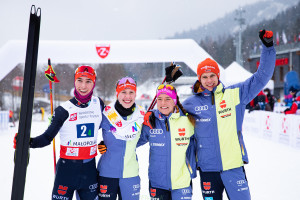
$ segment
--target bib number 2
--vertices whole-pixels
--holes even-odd
[[[83,138],[94,137],[94,123],[88,123],[84,124],[80,124],[76,125],[77,129],[77,138]]]

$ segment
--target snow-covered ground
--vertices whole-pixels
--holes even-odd
[[[300,150],[288,146],[263,139],[249,133],[244,135],[245,140],[250,160],[250,164],[245,166],[250,188],[251,194],[253,200],[273,200],[296,199],[300,199]],[[54,178],[52,145],[41,149],[31,149],[30,154],[30,162],[28,166],[24,199],[27,200],[33,200],[50,199]],[[0,130],[0,146],[2,161],[0,176],[1,181],[0,186],[1,199],[6,200],[11,198],[12,181],[14,168],[13,157],[13,137],[18,128],[16,127],[5,130]],[[149,148],[145,145],[137,149],[140,167],[141,185],[141,200],[148,200],[148,180],[147,175]],[[39,115],[33,117],[31,136],[33,137],[42,133],[48,125],[47,121],[41,122]],[[193,200],[202,199],[200,190],[199,175],[193,182]],[[56,141],[57,153],[59,152],[59,138],[57,137]]]

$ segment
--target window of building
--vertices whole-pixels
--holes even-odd
[[[280,66],[279,71],[279,77],[281,82],[285,81],[284,80],[284,70],[283,66]]]

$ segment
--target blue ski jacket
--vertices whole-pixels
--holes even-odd
[[[157,110],[152,111],[155,116],[155,128],[151,130],[149,126],[143,125],[141,136],[138,142],[138,146],[142,145],[148,142],[150,146],[149,165],[148,174],[151,185],[153,187],[169,190],[173,190],[188,187],[191,182],[191,175],[193,179],[196,175],[196,163],[194,154],[188,152],[193,152],[190,148],[194,148],[193,142],[194,128],[186,116],[181,111],[177,113],[171,113],[168,117],[162,114]]]
[[[102,122],[102,133],[104,142],[108,150],[100,157],[97,168],[100,176],[112,178],[127,178],[139,176],[139,169],[136,152],[136,146],[140,136],[142,126],[142,122],[136,121],[127,126],[133,127],[131,131],[137,135],[133,140],[128,140],[118,139],[113,133],[114,129],[112,125],[112,120],[115,120],[114,115],[111,115],[109,120],[106,116],[103,117]],[[139,112],[144,116],[145,112],[141,106],[136,105],[135,112]],[[125,117],[121,117],[125,120],[130,120],[131,116]],[[108,106],[104,109],[106,110]],[[142,120],[144,119],[142,115]]]
[[[223,84],[221,83],[211,91],[205,90],[201,92],[197,92],[200,84],[197,80],[193,88],[193,95],[184,101],[183,105],[187,112],[195,117],[196,121],[195,131],[196,145],[197,167],[200,167],[202,171],[206,172],[211,171],[224,171],[243,166],[245,162],[248,163],[248,156],[243,139],[242,128],[243,119],[246,105],[260,92],[273,75],[275,64],[276,53],[274,47],[268,47],[263,46],[260,60],[260,64],[257,71],[250,78],[245,81],[225,88]]]

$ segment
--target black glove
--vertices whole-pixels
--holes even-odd
[[[267,47],[269,47],[273,46],[273,33],[272,31],[264,30],[260,30],[259,35],[259,37],[264,45]]]
[[[101,155],[105,153],[107,150],[107,148],[105,144],[104,145],[104,141],[101,141],[98,145],[98,150]]]
[[[175,82],[182,74],[183,76],[183,71],[182,73],[181,69],[178,69],[174,75],[173,78],[173,82]]]
[[[166,83],[167,81],[168,83],[173,81],[172,75],[172,71],[173,71],[176,65],[172,63],[171,65],[165,68],[166,79]]]
[[[172,65],[165,68],[166,76],[166,82],[168,83],[175,82],[182,74],[183,76],[183,73],[180,68],[181,66],[177,64],[173,63],[172,64]],[[174,71],[174,70],[176,70],[175,74]]]
[[[148,111],[145,115],[144,117],[144,121],[143,124],[150,127],[151,129],[155,128],[155,117],[152,111]]]

